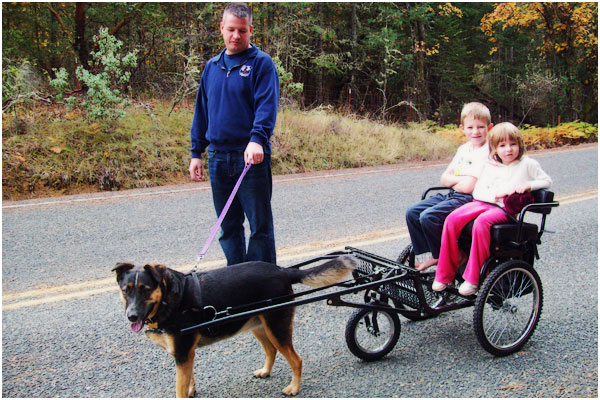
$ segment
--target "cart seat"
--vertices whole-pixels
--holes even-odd
[[[514,242],[518,240],[517,236],[518,232],[518,224],[510,222],[511,223],[494,224],[491,229],[490,251],[497,250],[510,244],[510,242]],[[474,221],[470,221],[462,230],[459,240],[459,244],[462,249],[468,253],[471,245],[472,230]],[[522,223],[521,241],[537,241],[538,231],[538,227],[536,224],[528,223]]]
[[[503,246],[508,245],[511,241],[537,241],[538,231],[538,227],[536,224],[528,223],[523,223],[521,230],[521,236],[520,240],[517,236],[518,234],[518,224],[512,223],[494,224],[491,229],[491,238],[490,249],[498,249]]]
[[[519,227],[518,223],[509,222],[493,225],[491,229],[490,251],[498,250],[503,247],[511,246],[511,242],[517,242],[530,241],[537,242],[539,238],[538,233],[538,224],[523,222],[521,228],[521,238],[517,237],[519,232]],[[474,221],[470,221],[463,229],[460,236],[459,243],[463,250],[470,250],[472,229]],[[554,193],[548,190],[541,189],[532,192],[534,199],[534,204],[541,204],[553,202]],[[551,206],[543,207],[532,207],[527,211],[545,215],[549,214],[552,208]]]

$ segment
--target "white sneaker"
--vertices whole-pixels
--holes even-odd
[[[470,282],[465,281],[460,285],[459,289],[459,293],[463,296],[470,296],[475,294],[478,290],[478,285],[471,284]]]
[[[438,281],[434,280],[434,281],[432,285],[432,290],[437,292],[445,290],[447,288],[447,284],[442,283]]]

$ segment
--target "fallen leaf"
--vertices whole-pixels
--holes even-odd
[[[58,146],[51,147],[50,150],[58,154],[59,154],[63,151],[66,146],[66,143],[63,143]]]

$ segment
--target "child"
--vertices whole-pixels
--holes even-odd
[[[495,205],[504,206],[503,199],[513,193],[523,193],[534,190],[551,187],[551,178],[541,168],[538,162],[524,155],[524,146],[522,137],[519,131],[513,124],[505,122],[497,125],[489,132],[489,144],[490,160],[486,162],[473,191],[474,201],[463,206],[452,212],[447,218],[443,228],[441,251],[435,278],[432,288],[435,291],[442,291],[453,281],[458,268],[458,238],[463,227],[471,220],[475,220],[472,232],[472,242],[469,259],[463,276],[465,280],[459,288],[459,294],[466,296],[474,294],[478,291],[479,277],[481,267],[490,254],[490,229],[493,224],[509,221],[505,211]]]
[[[452,211],[473,200],[471,195],[474,185],[484,163],[488,156],[489,150],[486,142],[488,130],[492,128],[490,111],[484,104],[473,102],[465,105],[461,112],[461,121],[460,128],[464,133],[468,142],[460,146],[451,162],[441,176],[441,184],[452,189],[448,194],[439,194],[430,197],[410,207],[406,212],[406,218],[408,229],[416,258],[415,269],[424,270],[436,264],[439,256],[441,241],[441,237],[444,221]]]

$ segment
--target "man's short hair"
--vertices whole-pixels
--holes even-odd
[[[470,117],[474,119],[478,119],[484,121],[486,121],[488,125],[491,123],[491,115],[489,109],[484,105],[478,102],[472,102],[464,105],[461,114],[461,124],[465,124],[464,123],[465,118]]]
[[[226,14],[232,15],[238,18],[243,19],[248,19],[250,25],[252,25],[252,14],[251,10],[246,3],[233,2],[235,3],[229,3],[224,10],[223,15],[223,21]]]

